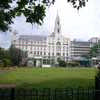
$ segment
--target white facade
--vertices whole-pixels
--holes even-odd
[[[34,65],[37,66],[41,65],[46,64],[52,65],[57,63],[57,59],[59,58],[66,61],[70,60],[70,39],[68,38],[63,37],[61,33],[61,29],[60,20],[59,16],[57,15],[55,22],[54,32],[49,35],[48,37],[35,35],[34,36],[30,35],[20,35],[19,38],[16,38],[15,33],[13,37],[12,43],[15,47],[20,49],[24,51],[27,51],[28,55],[28,58],[33,59],[34,59]],[[42,62],[39,62],[40,61]]]
[[[81,57],[88,54],[92,45],[95,43],[100,43],[100,39],[96,38],[92,38],[88,41],[70,41],[70,39],[68,38],[64,38],[66,37],[62,36],[60,20],[59,16],[57,15],[55,22],[54,32],[50,34],[46,37],[45,36],[33,35],[20,35],[18,38],[17,33],[18,32],[14,32],[12,36],[12,43],[15,47],[20,49],[24,51],[27,51],[28,55],[29,62],[28,60],[29,65],[31,65],[31,64],[35,66],[50,67],[52,64],[52,66],[56,64],[58,64],[58,60],[59,58],[67,62],[67,61],[80,60],[80,56]]]

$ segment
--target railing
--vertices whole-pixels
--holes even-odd
[[[100,100],[100,91],[98,90],[88,89],[84,89],[78,88],[80,89],[57,89],[59,88],[55,89],[51,89],[47,88],[41,89],[34,89],[36,88],[30,89],[17,89],[13,88],[9,89],[4,88],[6,89],[1,88],[0,91],[0,100]]]

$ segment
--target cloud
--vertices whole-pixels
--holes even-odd
[[[9,48],[9,47],[11,43],[10,40],[11,42],[10,35],[8,33],[4,33],[0,32],[0,47],[5,48]]]
[[[53,32],[54,30],[55,20],[58,10],[59,15],[61,20],[62,32],[63,35],[72,39],[77,38],[79,38],[83,40],[87,40],[92,37],[100,37],[100,27],[99,29],[100,23],[100,5],[99,7],[100,1],[98,0],[89,0],[86,6],[87,7],[81,8],[79,12],[71,6],[72,5],[66,2],[68,1],[64,0],[56,0],[55,4],[50,7],[46,9],[46,17],[44,18],[44,22],[42,26],[36,25],[38,24],[33,24],[33,27],[30,23],[26,23],[25,21],[25,17],[24,16],[20,17],[16,17],[16,19],[14,19],[14,23],[15,22],[12,26],[13,29],[17,30],[19,34],[30,34],[47,35]],[[7,44],[5,43],[10,43],[5,40],[9,39],[7,40],[10,41],[10,36],[7,35],[3,36],[0,35],[0,44],[5,45]]]

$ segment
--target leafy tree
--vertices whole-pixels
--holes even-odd
[[[23,59],[26,58],[27,58],[27,53],[17,48],[15,48],[12,44],[9,50],[10,57],[12,62],[13,66],[20,65]]]
[[[8,67],[12,65],[11,59],[4,58],[3,61],[3,67]]]
[[[1,64],[0,65],[2,65],[4,67],[11,66],[11,62],[10,58],[9,51],[2,48],[0,48],[0,60]]]
[[[89,56],[90,58],[98,56],[100,56],[100,44],[98,44],[100,43],[96,44],[92,47],[91,48],[90,53],[89,51]]]
[[[5,58],[9,59],[10,57],[8,50],[2,49],[4,48],[0,48],[0,58],[1,60]]]
[[[27,52],[25,52],[17,48],[15,48],[12,44],[10,48],[8,49],[10,50],[6,50],[2,48],[0,48],[0,62],[3,62],[3,66],[6,67],[11,65],[16,66],[17,64],[17,66],[21,64],[24,65],[27,59]]]
[[[13,23],[13,20],[11,20],[17,16],[20,16],[22,13],[26,18],[26,22],[32,23],[30,24],[36,23],[41,25],[43,22],[43,20],[45,16],[45,12],[46,6],[51,6],[49,5],[54,4],[55,0],[0,0],[0,30],[5,32],[6,31],[9,29],[9,25]],[[67,2],[72,4],[74,8],[78,9],[78,10],[86,5],[86,2],[89,0],[66,0]],[[17,6],[13,7],[12,5],[15,1],[16,4],[15,5]]]
[[[66,62],[64,60],[60,60],[58,61],[59,67],[66,67]]]

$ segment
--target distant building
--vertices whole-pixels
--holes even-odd
[[[72,41],[71,44],[71,59],[74,60],[80,60],[80,57],[84,56],[88,54],[90,50],[90,42],[84,41]]]
[[[96,44],[100,43],[100,38],[96,37],[93,37],[89,40],[91,47],[95,45]]]

